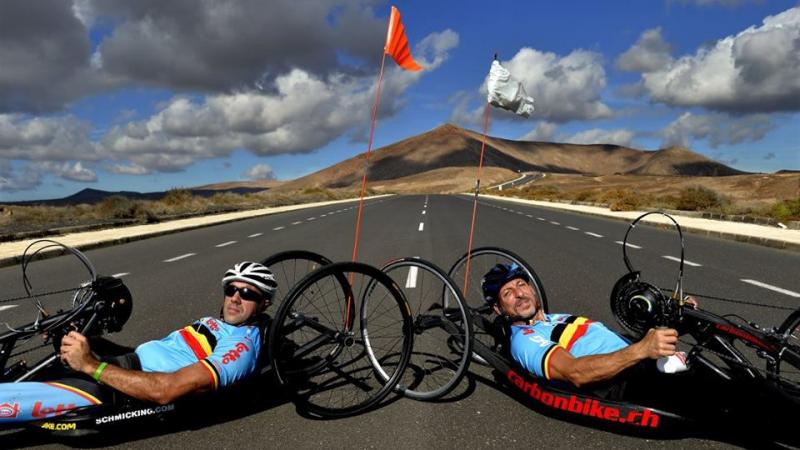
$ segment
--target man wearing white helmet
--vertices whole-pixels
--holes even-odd
[[[14,421],[37,420],[52,412],[44,408],[35,400],[47,399],[48,403],[59,404],[58,414],[71,409],[103,403],[108,397],[108,387],[139,400],[165,404],[187,394],[211,390],[232,384],[252,374],[256,369],[261,343],[259,316],[271,302],[277,286],[273,275],[266,266],[252,262],[241,262],[226,272],[222,280],[224,296],[220,318],[205,317],[156,341],[147,342],[137,347],[134,353],[114,358],[99,358],[92,353],[88,339],[78,332],[72,331],[61,340],[60,358],[79,374],[71,374],[55,383],[25,382],[9,385],[10,392],[0,391],[0,404],[5,394],[12,395],[18,410]]]

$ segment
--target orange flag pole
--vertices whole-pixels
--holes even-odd
[[[397,64],[405,70],[416,71],[423,69],[414,60],[410,52],[408,42],[398,9],[392,6],[381,64],[372,114],[367,152],[365,156],[364,171],[361,186],[352,257],[352,262],[357,260],[361,224],[367,180],[368,168],[377,116],[386,55],[391,55]]]
[[[468,290],[468,286],[471,258],[471,253],[476,220],[476,216],[480,186],[480,181],[485,150],[490,113],[490,105],[487,100],[483,117],[483,136],[479,164],[476,177],[476,183],[473,207],[470,231],[468,243],[466,265],[464,280],[464,288],[462,292],[467,296]]]

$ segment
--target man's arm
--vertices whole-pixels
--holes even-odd
[[[121,392],[137,399],[161,404],[165,404],[189,393],[212,389],[214,385],[213,379],[210,375],[208,369],[199,362],[172,373],[146,372],[125,369],[112,365],[107,365],[100,377],[101,382]],[[71,332],[62,339],[61,354],[61,359],[69,364],[72,369],[92,376],[101,363],[91,354],[87,338],[76,332]]]
[[[643,339],[631,345],[612,353],[597,355],[591,355],[575,358],[567,351],[562,348],[556,348],[550,358],[549,379],[568,381],[579,387],[583,385],[607,380],[612,378],[625,369],[647,358],[657,359],[663,356],[669,356],[675,353],[678,334],[675,329],[650,329]]]

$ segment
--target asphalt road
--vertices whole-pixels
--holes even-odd
[[[528,447],[671,448],[728,448],[733,444],[713,439],[646,440],[556,420],[528,408],[495,384],[489,370],[473,363],[471,373],[449,402],[427,403],[395,398],[376,410],[357,417],[328,421],[305,418],[270,385],[258,386],[253,398],[260,399],[256,405],[209,405],[202,418],[187,425],[138,430],[94,440],[65,441],[69,445],[147,448],[230,448],[278,446],[300,448],[492,448],[524,445]],[[201,316],[218,314],[221,297],[219,279],[226,268],[243,259],[259,260],[281,250],[302,249],[318,252],[334,260],[350,259],[357,204],[300,210],[149,239],[86,252],[100,273],[120,275],[134,294],[134,313],[123,331],[110,337],[116,342],[129,346],[161,337]],[[499,201],[480,201],[474,247],[491,245],[515,250],[535,268],[547,291],[551,312],[577,312],[617,328],[607,302],[612,285],[625,271],[620,244],[627,226],[622,222]],[[401,256],[421,256],[447,269],[466,249],[473,200],[465,196],[419,196],[392,197],[370,201],[364,211],[359,260],[376,265]],[[718,239],[686,235],[686,260],[696,265],[686,267],[685,289],[710,295],[794,307],[800,306],[799,254]],[[677,233],[644,226],[635,229],[629,254],[635,266],[642,269],[647,279],[661,286],[674,285],[676,262],[667,258],[680,256]],[[31,279],[37,291],[73,284],[82,277],[79,267],[69,258],[61,257],[32,263]],[[717,312],[734,312],[767,326],[777,325],[789,312],[707,300],[702,307]],[[53,446],[52,437],[26,432],[0,434],[3,447]],[[23,294],[19,266],[0,269],[1,299]],[[0,321],[15,324],[33,315],[31,305],[21,305],[0,311]]]

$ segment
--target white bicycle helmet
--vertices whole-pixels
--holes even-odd
[[[251,284],[260,290],[269,300],[273,299],[277,286],[274,275],[269,268],[259,263],[244,261],[237,264],[226,272],[222,280],[222,286],[225,286],[233,281],[239,281]]]

